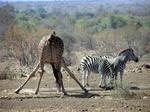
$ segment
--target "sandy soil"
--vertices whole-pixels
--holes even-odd
[[[39,76],[37,73],[36,77],[32,78],[28,84],[24,87],[20,94],[15,94],[14,91],[26,78],[17,79],[9,80],[0,80],[0,112],[112,112],[146,112],[150,112],[150,71],[143,71],[139,73],[133,72],[125,72],[124,79],[124,85],[123,89],[118,87],[114,90],[112,90],[106,91],[99,88],[98,85],[99,79],[97,74],[92,74],[90,77],[90,82],[89,93],[85,94],[75,82],[69,77],[68,77],[66,72],[63,72],[63,78],[65,87],[67,92],[68,92],[69,96],[62,97],[62,94],[58,94],[56,93],[55,82],[54,78],[52,74],[53,73],[48,74],[44,74],[40,88],[40,91],[38,95],[34,95],[34,90],[36,87]],[[76,67],[70,69],[75,72],[76,77],[81,81],[81,77],[79,72],[78,72]]]

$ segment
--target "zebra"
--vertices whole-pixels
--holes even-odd
[[[131,48],[127,48],[129,49],[126,49],[119,53],[119,55],[117,57],[113,58],[109,59],[111,58],[107,58],[107,59],[112,65],[114,69],[113,68],[113,72],[114,76],[113,74],[115,80],[115,84],[116,84],[118,72],[120,73],[120,84],[122,88],[122,86],[123,76],[125,68],[126,68],[126,64],[128,61],[132,61],[137,62],[139,61],[138,56],[135,55],[137,54],[135,54],[133,49]]]
[[[61,66],[65,67],[64,68],[69,74],[79,85],[86,93],[87,91],[80,83],[72,73],[67,67],[65,63],[64,58],[62,57],[64,49],[64,45],[63,41],[60,37],[56,36],[55,32],[53,32],[53,33],[47,36],[44,36],[40,42],[38,47],[39,49],[39,61],[35,68],[34,69],[29,75],[29,76],[26,80],[20,87],[15,90],[15,94],[16,93],[18,94],[19,92],[25,85],[34,75],[39,68],[41,69],[40,73],[40,77],[37,88],[35,92],[35,94],[37,94],[39,90],[40,83],[44,72],[44,65],[46,64],[50,64],[52,66],[54,77],[55,75],[56,82],[56,86],[59,93],[62,88],[63,95],[67,95],[66,91],[65,91],[62,79]]]
[[[109,64],[107,65],[106,66],[112,70],[107,71],[111,73],[108,74],[111,74],[112,78],[111,80],[111,84],[113,84],[114,79],[115,81],[115,86],[116,84],[118,72],[120,72],[120,84],[122,87],[122,82],[123,78],[124,70],[126,66],[126,63],[129,61],[133,61],[138,62],[139,60],[137,56],[135,54],[133,49],[131,48],[127,48],[129,49],[126,49],[119,53],[119,55],[115,57],[109,56],[102,56],[96,57],[86,56],[82,58],[80,64],[83,72],[82,75],[82,85],[85,86],[89,86],[88,79],[91,72],[100,73],[101,73],[102,81],[104,81],[104,86],[101,86],[101,83],[99,83],[99,87],[105,87],[106,77],[102,75],[106,75],[105,74],[100,72],[103,72],[99,70],[98,67],[96,67],[98,63],[102,65],[103,64],[99,63],[99,60],[105,60],[105,61],[107,60]],[[85,85],[85,81],[86,79],[86,83]],[[114,86],[112,85],[111,85],[112,87]],[[104,68],[104,66],[106,65],[103,65]],[[102,69],[104,70],[106,69]],[[105,72],[107,72],[106,70]]]
[[[112,68],[113,72],[113,77],[115,80],[115,85],[118,85],[116,84],[118,73],[119,71],[120,75],[120,84],[122,88],[123,77],[124,71],[126,67],[126,63],[129,61],[139,62],[137,61],[139,61],[138,56],[135,55],[137,54],[135,54],[133,49],[131,48],[127,48],[129,49],[126,49],[120,52],[118,56],[114,57],[110,56],[105,56],[101,57],[104,58],[108,60],[110,62],[113,69]]]
[[[82,84],[84,87],[89,86],[88,80],[89,78],[89,76],[91,72],[95,73],[99,73],[99,76],[101,81],[99,83],[99,87],[104,88],[112,88],[111,86],[107,86],[106,82],[106,78],[108,77],[110,78],[110,82],[109,82],[111,85],[112,81],[112,76],[113,78],[112,74],[113,76],[112,72],[113,72],[111,67],[111,63],[106,59],[104,58],[106,58],[104,55],[103,59],[101,55],[100,57],[84,56],[86,57],[82,57],[80,64],[81,69],[83,73],[82,74]],[[86,84],[85,82],[86,80]]]

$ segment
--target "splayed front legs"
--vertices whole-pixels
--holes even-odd
[[[26,84],[35,74],[39,67],[40,65],[41,67],[40,66],[41,70],[39,73],[40,73],[40,79],[39,79],[37,88],[35,92],[35,94],[38,94],[41,81],[42,78],[44,73],[44,65],[39,63],[35,68],[33,71],[26,80],[19,88],[15,90],[15,94],[16,92],[18,94]],[[56,78],[56,88],[57,86],[59,93],[62,87],[62,91],[64,95],[67,95],[66,91],[65,91],[62,79],[62,75],[60,69],[61,68],[53,65],[52,66],[53,70],[55,78]]]
[[[38,63],[34,70],[32,71],[34,72],[31,72],[27,79],[20,87],[15,90],[15,94],[16,92],[17,94],[21,91],[19,90],[23,90],[22,89],[25,85],[35,74],[39,67],[40,63]]]

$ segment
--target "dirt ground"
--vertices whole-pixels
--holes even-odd
[[[52,73],[49,74],[45,73],[42,79],[42,82],[40,87],[40,91],[38,95],[34,95],[34,91],[37,85],[37,83],[39,76],[37,73],[35,77],[31,79],[20,93],[21,94],[15,94],[14,91],[21,83],[23,83],[26,78],[17,79],[9,80],[0,80],[0,112],[112,112],[146,112],[150,112],[150,70],[143,70],[139,72],[126,71],[124,75],[124,87],[122,88],[119,87],[114,90],[110,90],[106,91],[101,89],[98,87],[99,79],[97,74],[92,74],[90,77],[90,87],[88,88],[89,92],[85,94],[75,82],[69,77],[65,71],[63,71],[63,75],[64,85],[69,95],[64,97],[63,98],[61,94],[56,93],[55,82],[54,77]],[[79,72],[76,67],[72,67],[71,70],[74,71],[75,75],[79,80],[81,83],[81,76]]]

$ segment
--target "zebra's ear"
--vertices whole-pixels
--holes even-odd
[[[134,51],[131,47],[130,50],[131,52],[135,52]]]
[[[56,35],[55,31],[54,30],[52,34],[53,35],[57,36]]]
[[[51,38],[52,37],[56,36],[56,34],[54,30],[51,34]]]
[[[134,52],[133,48],[130,46],[129,46],[128,50],[132,52]]]
[[[123,61],[124,61],[126,57],[124,56],[120,59]]]

